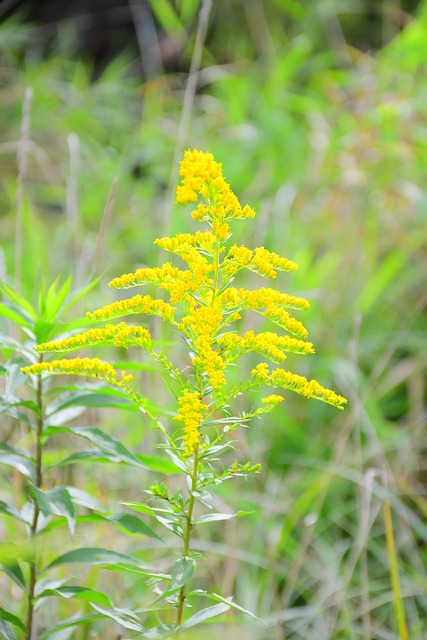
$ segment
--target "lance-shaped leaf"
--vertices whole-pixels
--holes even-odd
[[[234,514],[214,513],[207,514],[196,519],[194,523],[195,526],[201,524],[212,522],[232,519],[233,518],[239,516],[247,515],[249,512],[240,511]]]
[[[32,325],[31,320],[25,313],[12,305],[0,303],[0,315],[8,319],[22,327],[24,327],[30,330],[32,329]]]
[[[134,572],[146,575],[165,578],[169,579],[169,576],[142,562],[136,558],[128,555],[102,548],[97,548],[85,547],[72,550],[60,556],[51,562],[41,573],[57,567],[76,564],[92,565],[101,566],[119,571],[126,571],[130,569]]]
[[[220,603],[204,609],[203,609],[191,617],[181,625],[181,630],[185,630],[223,613],[230,609],[230,604]]]
[[[0,513],[3,513],[8,515],[14,518],[27,524],[29,524],[29,520],[26,519],[18,510],[13,507],[9,506],[6,502],[0,501]]]
[[[0,607],[0,619],[5,620],[12,624],[20,629],[25,633],[27,632],[27,629],[25,625],[21,620],[20,618],[13,614]]]
[[[62,516],[66,518],[71,535],[74,535],[76,512],[72,501],[70,495],[65,487],[56,487],[47,491],[45,491],[33,486],[31,490],[36,503],[42,514],[46,517],[53,515]]]
[[[94,387],[90,389],[81,389],[68,392],[62,394],[53,400],[46,408],[46,426],[51,425],[60,424],[56,419],[57,413],[71,407],[111,407],[122,408],[134,411],[137,410],[134,403],[122,392],[104,386]]]
[[[0,634],[7,640],[17,640],[17,637],[12,627],[9,622],[0,618]]]
[[[0,570],[4,573],[24,591],[27,591],[27,586],[25,578],[19,564],[15,559],[11,559],[9,563],[0,564]]]
[[[184,557],[180,557],[174,564],[172,568],[170,589],[167,591],[173,591],[183,586],[189,582],[193,576],[196,565],[196,561],[192,558]]]
[[[8,401],[13,400],[13,394],[16,389],[22,384],[28,381],[28,377],[20,371],[20,367],[28,365],[27,361],[21,358],[11,358],[5,363],[6,375],[6,385],[4,399]]]
[[[107,595],[101,591],[75,585],[61,585],[61,586],[49,588],[48,586],[37,595],[37,600],[49,596],[57,596],[66,599],[78,599],[105,606],[112,607],[112,605]]]
[[[35,477],[35,468],[31,459],[26,456],[27,452],[10,446],[5,443],[0,443],[0,463],[12,466],[34,483]]]

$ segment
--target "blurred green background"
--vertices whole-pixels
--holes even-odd
[[[262,475],[220,489],[218,501],[252,514],[212,530],[197,546],[208,554],[203,579],[273,625],[278,638],[393,640],[398,636],[383,518],[384,499],[391,504],[401,586],[410,639],[427,637],[426,417],[427,321],[427,2],[388,0],[235,0],[204,3],[207,26],[204,42],[198,43],[200,0],[106,1],[74,3],[4,1],[0,6],[0,276],[30,298],[36,296],[42,278],[72,277],[76,286],[91,275],[104,274],[100,284],[87,296],[86,310],[115,300],[105,285],[111,277],[162,261],[152,242],[158,236],[196,228],[185,210],[169,202],[182,150],[189,147],[212,151],[242,204],[249,203],[258,213],[254,222],[236,223],[236,238],[249,246],[262,245],[299,263],[299,271],[276,281],[282,290],[308,298],[312,306],[303,318],[317,355],[294,363],[293,370],[316,379],[350,399],[344,414],[288,393],[284,407],[237,436],[237,457],[263,463]],[[145,478],[108,476],[97,489],[92,472],[80,481],[114,502],[141,494]],[[114,433],[141,453],[147,446],[138,423],[116,410],[100,414]],[[135,606],[145,585],[137,583],[125,593],[126,606]],[[118,184],[113,206],[103,213],[115,176]],[[199,74],[188,74],[201,53]]]

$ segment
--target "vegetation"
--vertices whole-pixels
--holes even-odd
[[[212,512],[245,516],[205,525],[192,539],[191,548],[208,559],[200,563],[191,590],[222,595],[211,606],[228,612],[207,622],[202,632],[239,638],[421,638],[427,631],[424,466],[427,349],[426,345],[425,146],[427,7],[421,3],[417,17],[376,53],[363,53],[334,40],[321,44],[305,13],[280,23],[277,8],[263,13],[268,46],[260,51],[254,33],[235,34],[236,25],[210,35],[205,47],[206,28],[217,19],[206,1],[200,15],[195,3],[182,3],[175,13],[159,10],[158,21],[171,39],[191,34],[183,55],[193,72],[160,72],[140,83],[124,56],[113,61],[94,82],[89,64],[72,60],[61,48],[41,59],[32,32],[11,21],[2,25],[0,97],[4,114],[0,127],[2,273],[0,319],[3,382],[0,464],[1,477],[0,632],[4,637],[34,638],[144,637],[140,625],[158,592],[158,607],[175,606],[176,593],[161,591],[152,570],[168,575],[181,548],[173,531],[165,533],[148,520],[148,513],[132,510],[166,489],[170,498],[178,489],[175,462],[152,452],[162,442],[124,390],[104,382],[50,378],[42,394],[40,377],[22,375],[20,367],[47,359],[31,347],[92,329],[85,312],[112,302],[95,276],[103,272],[102,281],[159,264],[154,238],[194,232],[194,223],[173,203],[180,157],[186,147],[212,151],[241,202],[250,202],[258,214],[251,225],[235,220],[233,242],[288,256],[300,269],[277,280],[277,289],[311,302],[303,317],[317,354],[307,359],[288,357],[291,369],[336,390],[350,401],[344,412],[288,394],[283,403],[246,430],[235,431],[235,451],[222,464],[250,477],[215,487]],[[155,413],[165,413],[171,424],[176,411],[158,383],[158,367],[134,351],[106,344],[101,355],[139,379]],[[182,344],[156,320],[149,325],[155,345],[183,370]],[[272,331],[270,320],[244,315],[238,326],[239,335]],[[236,416],[262,406],[256,393],[237,398]],[[256,273],[241,271],[239,286],[252,290],[263,285]],[[196,599],[184,618],[203,622],[203,604]],[[241,360],[247,374],[259,361],[249,352]],[[242,382],[241,373],[227,372],[228,384]],[[234,32],[236,57],[231,61],[230,44]],[[262,464],[259,474],[249,473],[254,464]],[[245,615],[252,611],[265,625]],[[188,579],[194,563],[184,567]]]

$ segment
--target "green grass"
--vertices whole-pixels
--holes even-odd
[[[239,434],[236,456],[262,462],[263,473],[247,482],[239,480],[218,493],[220,505],[252,512],[247,518],[206,529],[206,538],[195,544],[211,558],[202,567],[198,585],[229,596],[273,626],[268,632],[253,630],[254,637],[325,640],[419,638],[427,633],[426,563],[425,432],[427,348],[426,343],[426,138],[425,131],[427,80],[423,42],[427,36],[425,12],[376,55],[354,53],[353,64],[337,64],[337,53],[317,46],[312,32],[283,37],[283,26],[267,20],[272,50],[253,59],[253,42],[241,40],[240,59],[224,65],[219,46],[203,51],[201,90],[196,95],[185,145],[211,150],[224,165],[224,173],[243,203],[248,202],[259,212],[252,231],[240,235],[248,246],[261,244],[296,261],[301,268],[276,284],[311,301],[304,320],[318,353],[304,361],[302,372],[350,398],[344,414],[287,395],[283,408]],[[10,43],[2,53],[0,98],[3,114],[0,126],[0,231],[6,283],[15,283],[17,148],[21,137],[21,110],[26,86],[33,90],[29,119],[28,167],[22,178],[20,291],[36,296],[43,273],[49,282],[59,273],[81,283],[92,269],[104,208],[115,175],[119,186],[94,271],[104,274],[100,284],[89,293],[83,311],[114,299],[104,286],[111,277],[158,259],[151,242],[166,229],[185,231],[185,215],[176,209],[169,220],[165,207],[186,79],[179,74],[159,75],[143,84],[130,76],[126,58],[116,59],[93,84],[90,68],[59,53],[47,59],[17,62]],[[126,471],[118,478],[101,468],[88,468],[77,483],[111,504],[140,498],[145,478]],[[141,443],[141,421],[117,409],[94,415],[130,448],[142,453],[154,437],[148,432]],[[144,607],[145,582],[123,579],[113,584],[95,568],[89,572],[88,586],[110,586],[112,599],[130,608]],[[111,547],[146,558],[162,553],[154,540],[130,543],[114,530],[107,530]],[[18,489],[3,466],[0,499],[6,500]],[[22,436],[5,420],[0,427],[1,438],[14,446]],[[94,546],[105,534],[96,526],[80,534]],[[10,583],[1,582],[0,606],[14,601]],[[390,521],[383,508],[390,504],[394,543],[390,546]],[[251,637],[237,623],[231,637]],[[229,31],[214,41],[229,47]],[[69,612],[60,605],[53,615],[63,619]],[[14,536],[1,521],[2,537]],[[404,635],[402,614],[409,632]]]

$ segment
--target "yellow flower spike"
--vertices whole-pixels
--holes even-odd
[[[119,378],[116,371],[112,365],[97,358],[77,358],[73,359],[63,359],[50,362],[37,363],[29,366],[21,368],[22,373],[29,375],[32,374],[40,375],[44,373],[70,375],[100,379],[123,389],[127,392],[133,395],[133,389],[131,383],[133,379],[132,375],[122,373],[122,378]]]
[[[337,394],[333,391],[322,386],[315,380],[307,380],[304,376],[300,376],[281,369],[277,369],[268,376],[266,383],[267,385],[282,388],[287,388],[296,392],[308,398],[312,397],[334,406],[339,409],[343,409],[343,405],[347,403],[347,399]]]
[[[276,271],[292,271],[298,269],[298,265],[292,261],[280,256],[279,255],[269,251],[263,247],[259,247],[254,250],[254,256],[252,261],[248,266],[248,268],[265,277],[270,278],[276,278],[277,274]]]
[[[218,344],[222,349],[231,351],[236,350],[242,353],[252,351],[260,353],[274,362],[280,363],[287,358],[285,351],[300,354],[309,354],[314,352],[312,343],[285,336],[279,336],[275,333],[271,332],[267,332],[256,334],[252,331],[245,333],[243,337],[233,332],[225,333],[217,340]]]
[[[148,295],[145,296],[137,295],[136,296],[110,304],[93,312],[85,313],[90,319],[98,321],[108,320],[132,314],[139,314],[156,315],[161,317],[165,320],[173,323],[173,319],[175,308],[161,300],[157,300]]]
[[[206,220],[221,223],[219,228],[224,240],[226,229],[221,224],[233,219],[254,217],[255,213],[248,205],[242,208],[237,198],[222,175],[222,165],[215,161],[212,153],[195,150],[187,150],[180,165],[180,174],[183,178],[181,184],[177,187],[176,201],[181,204],[197,201],[199,197],[205,200],[205,204],[201,203],[191,215],[197,220]]]
[[[127,348],[130,346],[138,346],[148,350],[152,349],[152,340],[148,329],[140,326],[129,325],[123,322],[116,325],[107,325],[103,328],[93,329],[87,331],[58,341],[52,341],[38,345],[34,348],[38,353],[71,351],[83,348],[92,347],[100,345],[111,345],[120,346]]]

